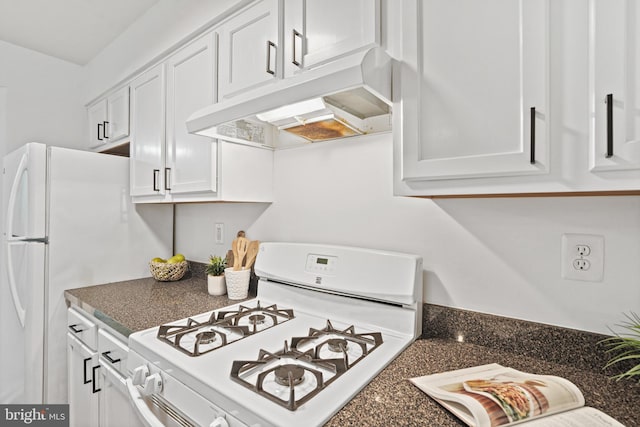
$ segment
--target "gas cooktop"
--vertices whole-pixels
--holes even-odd
[[[166,425],[178,420],[176,425],[252,426],[277,426],[322,425],[345,404],[420,334],[421,306],[421,261],[419,257],[389,252],[321,245],[262,243],[256,265],[256,272],[260,278],[257,298],[227,307],[135,333],[130,336],[127,385],[134,404],[145,419],[152,418]]]

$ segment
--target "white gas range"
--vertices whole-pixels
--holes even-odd
[[[422,261],[420,257],[400,253],[327,245],[283,243],[262,243],[255,267],[259,280],[257,298],[221,309],[134,333],[129,338],[130,352],[127,364],[129,375],[127,386],[133,403],[143,421],[150,426],[192,425],[211,426],[314,426],[324,424],[421,333],[422,291]]]

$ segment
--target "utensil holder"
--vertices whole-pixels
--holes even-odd
[[[225,279],[227,290],[228,299],[234,300],[247,299],[251,272],[251,269],[235,270],[231,267],[225,269]]]

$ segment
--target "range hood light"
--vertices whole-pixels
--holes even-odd
[[[277,122],[287,118],[303,116],[304,115],[316,111],[325,109],[324,101],[320,98],[314,98],[308,100],[287,105],[262,113],[256,114],[256,116],[259,120],[271,123]]]
[[[292,127],[303,126],[309,124],[315,123],[320,121],[324,121],[334,119],[334,114],[323,114],[321,115],[316,115],[309,117],[294,116],[293,119],[296,121],[287,121],[285,124],[277,126],[277,130],[285,130]]]

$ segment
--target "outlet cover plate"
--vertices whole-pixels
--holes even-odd
[[[562,234],[562,249],[561,262],[562,278],[566,279],[583,281],[598,282],[602,282],[604,277],[604,236],[600,235],[584,234]],[[589,268],[585,270],[575,268],[576,260],[587,260]],[[582,255],[581,250],[584,245],[588,247],[588,255]]]

